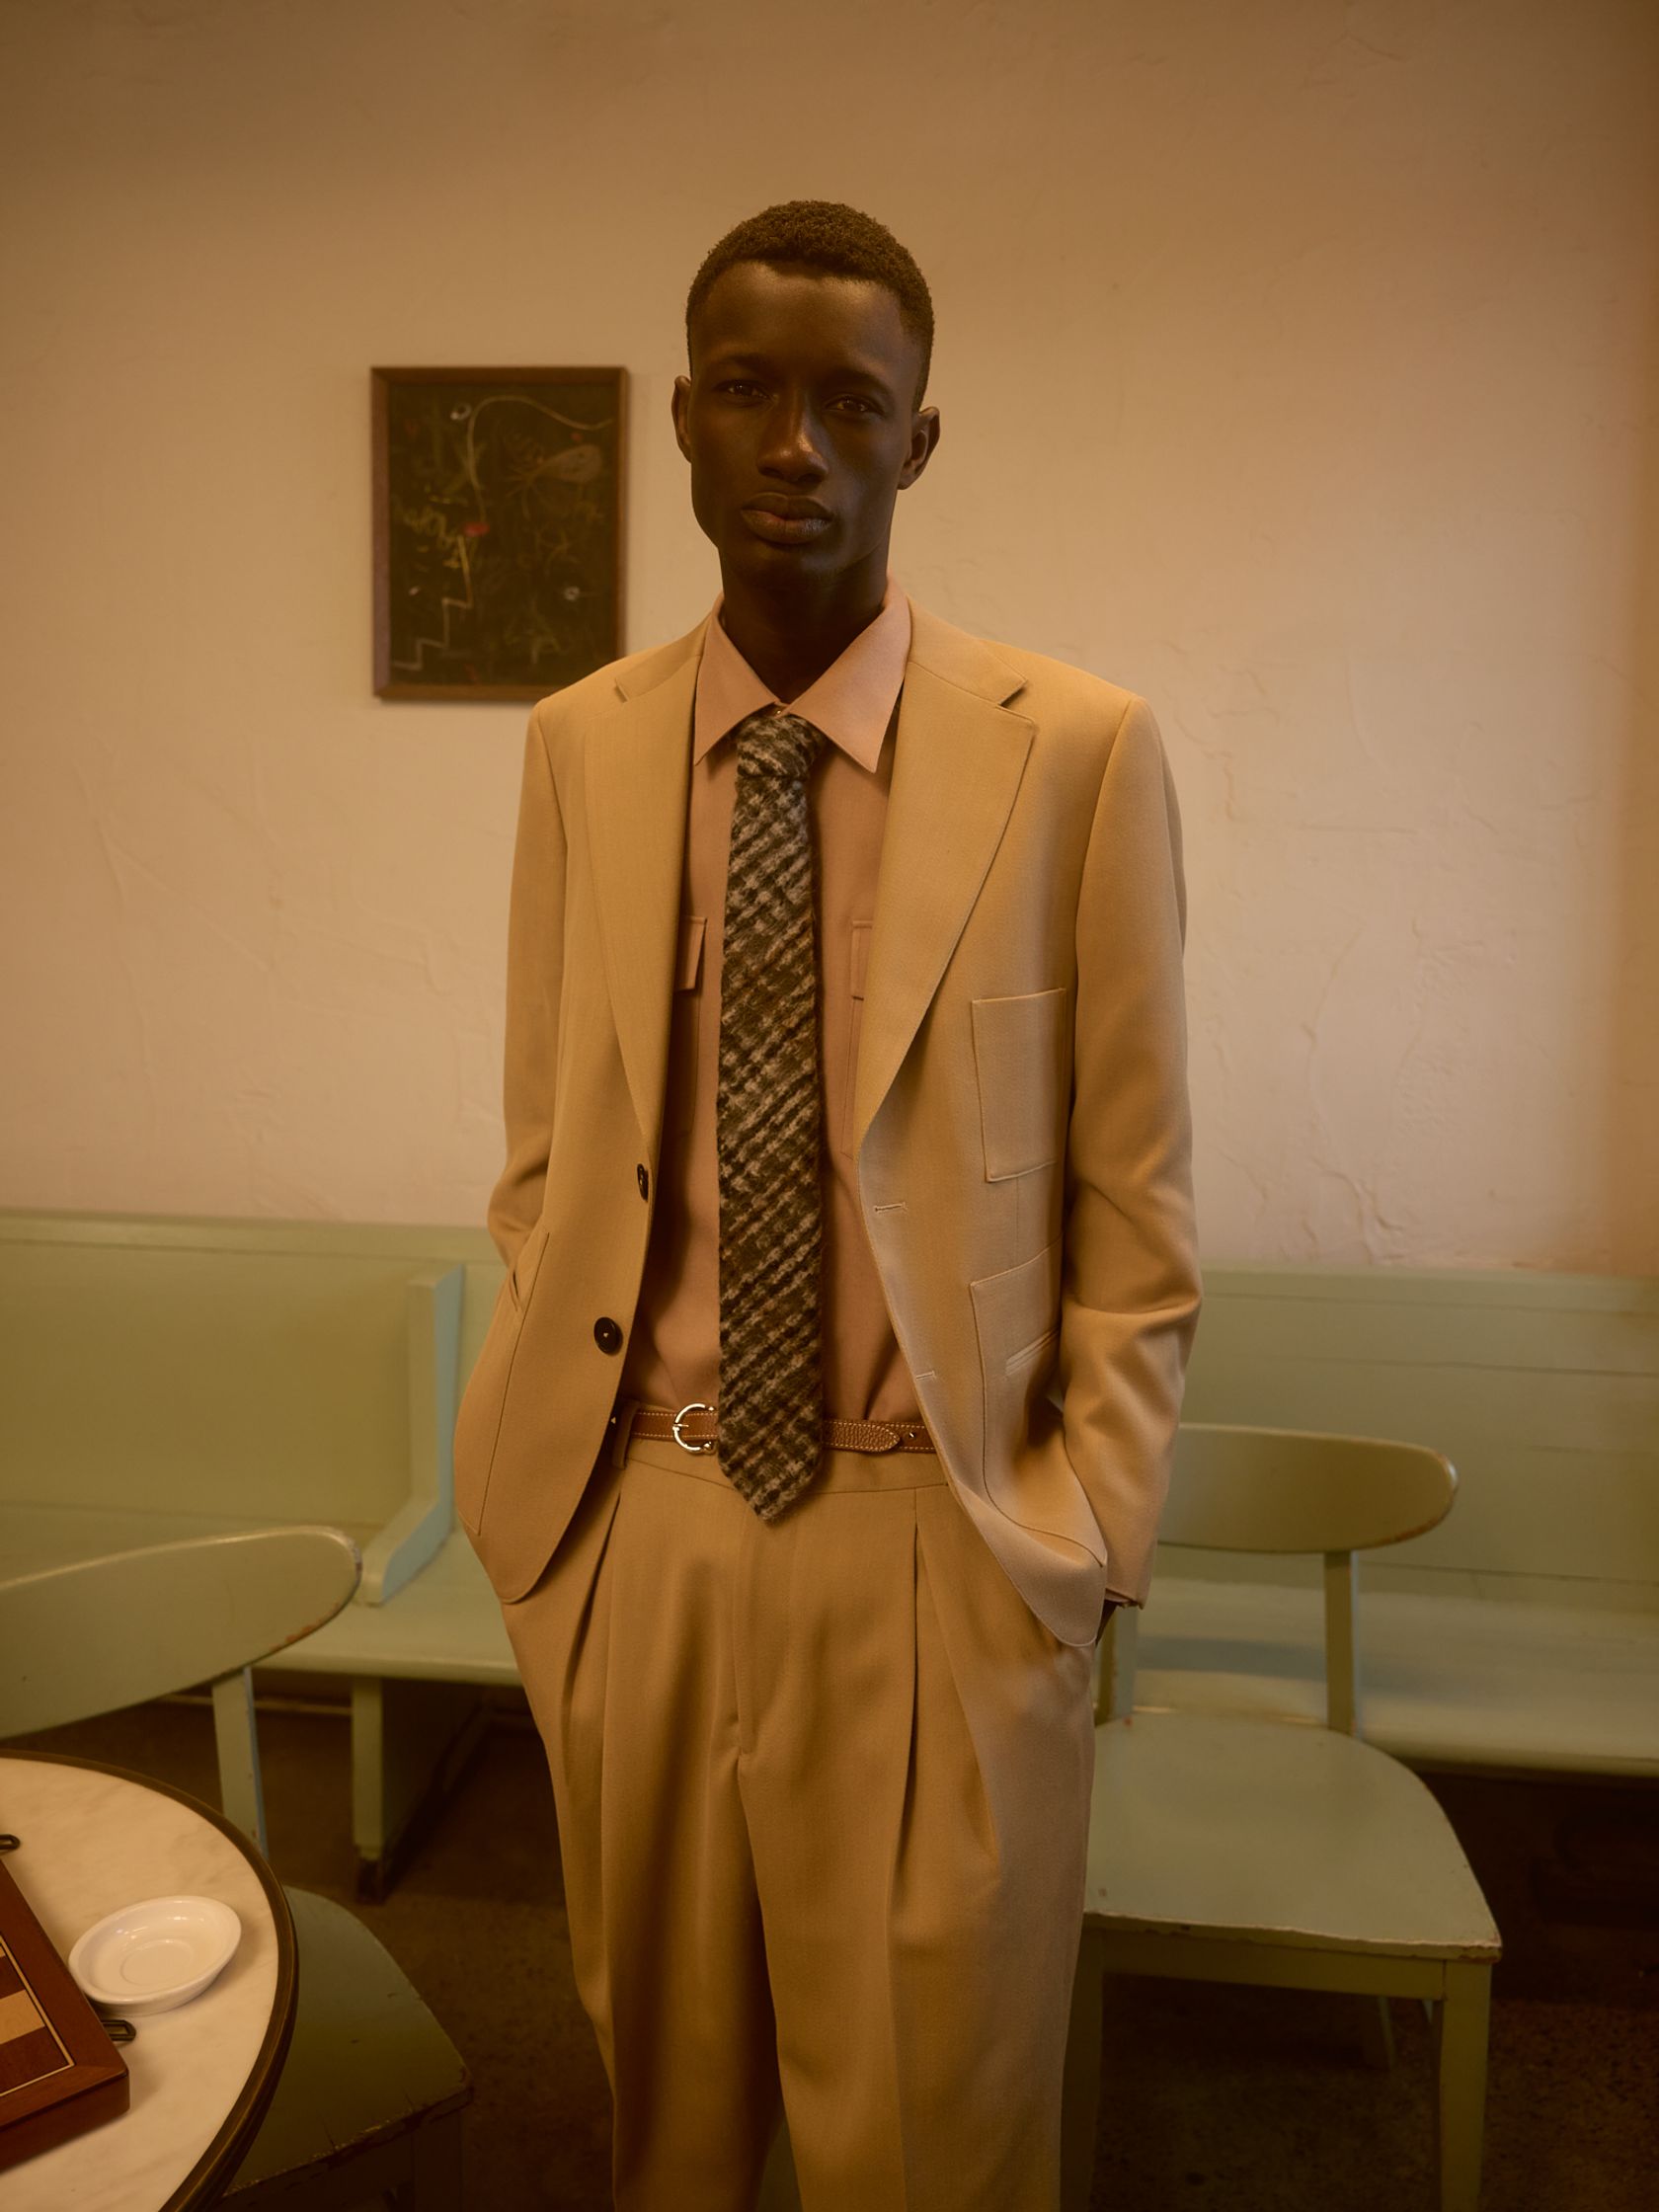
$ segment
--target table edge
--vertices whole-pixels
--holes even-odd
[[[234,2172],[274,2095],[292,2035],[297,1998],[297,1947],[287,1897],[268,1860],[247,1836],[218,1810],[196,1796],[154,1777],[100,1761],[59,1753],[23,1750],[0,1745],[0,1762],[15,1760],[87,1770],[125,1780],[172,1798],[198,1814],[236,1846],[257,1876],[271,1909],[276,1939],[276,1978],[270,2022],[243,2087],[205,2151],[164,2203],[159,2212],[183,2212],[211,2201],[216,2185]]]

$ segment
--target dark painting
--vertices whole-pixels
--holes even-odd
[[[619,655],[624,373],[620,368],[477,370],[374,369],[375,689],[382,696],[533,698],[569,684]]]

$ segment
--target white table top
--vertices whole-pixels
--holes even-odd
[[[227,1835],[191,1804],[138,1780],[91,1767],[0,1755],[0,1832],[16,1833],[22,1846],[5,1863],[50,1939],[64,1957],[79,1935],[109,1912],[155,1895],[187,1893],[218,1897],[239,1915],[243,1933],[235,1957],[203,1995],[172,2011],[135,2016],[136,2040],[122,2047],[131,2080],[129,2112],[0,2173],[0,2212],[160,2212],[215,2140],[255,2070],[279,1999],[278,1935],[252,1842]]]

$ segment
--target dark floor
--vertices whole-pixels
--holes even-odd
[[[1493,2004],[1484,2212],[1655,2212],[1659,2205],[1659,1787],[1429,1777],[1480,1877],[1507,1943]],[[1356,1999],[1124,1980],[1110,1985],[1095,2206],[1173,2212],[1431,2212],[1434,2205],[1431,2041],[1420,2007],[1393,2006],[1398,2056],[1392,2074],[1368,2069],[1358,2056]],[[548,1778],[526,1718],[507,1703],[460,1787],[385,1904],[357,1906],[463,2050],[478,2087],[467,2124],[468,2204],[479,2212],[600,2212],[607,2204],[608,2102],[602,2069],[572,1985]],[[261,1718],[273,1859],[283,1879],[354,1903],[345,1716],[274,1710]],[[30,1740],[156,1775],[217,1802],[211,1724],[205,1707],[167,1703]]]

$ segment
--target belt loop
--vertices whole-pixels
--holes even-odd
[[[640,1409],[641,1400],[619,1398],[614,1406],[610,1421],[610,1466],[615,1469],[621,1469],[625,1463],[635,1418]]]

